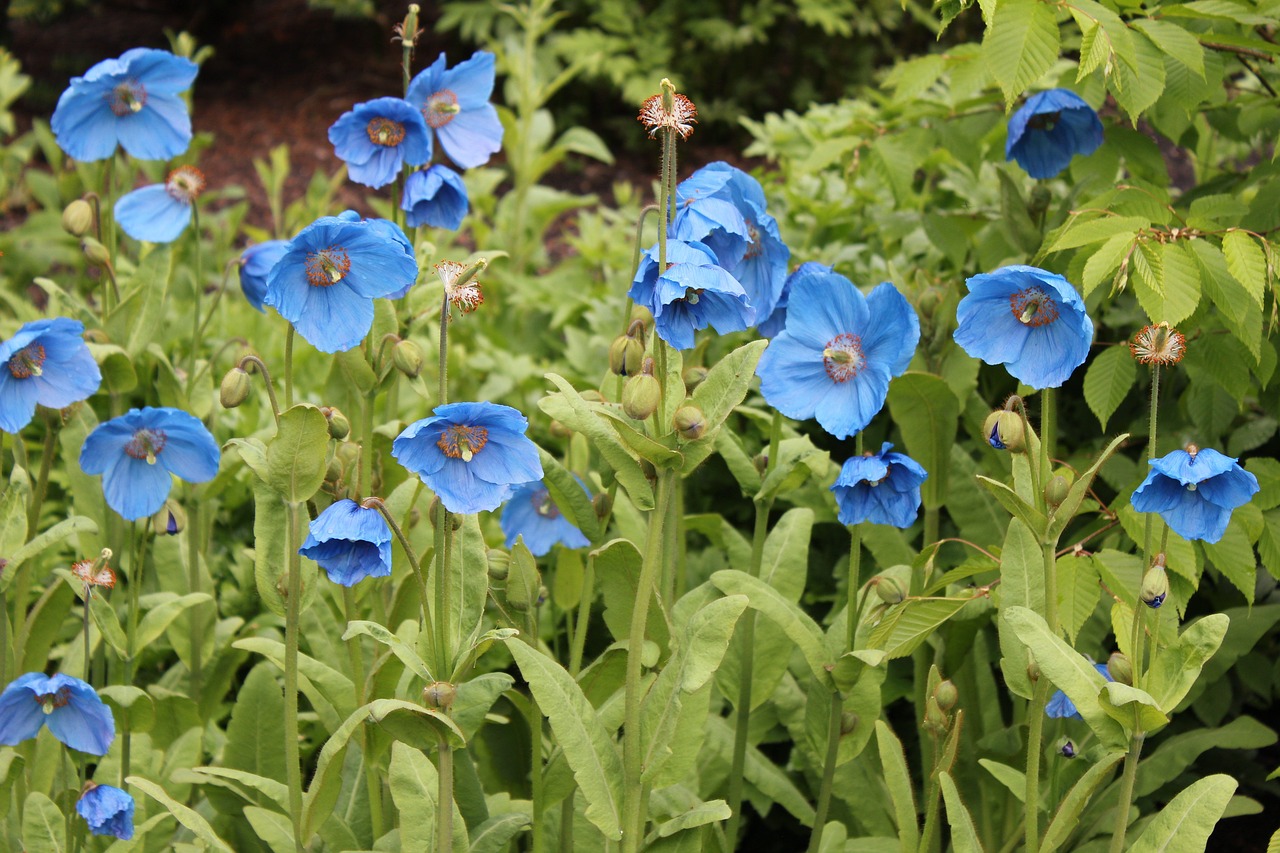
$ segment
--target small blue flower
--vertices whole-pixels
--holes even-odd
[[[388,577],[392,572],[391,530],[381,512],[374,508],[367,508],[345,498],[332,504],[310,523],[308,535],[298,553],[313,560],[326,571],[331,582],[350,587],[367,577]]]
[[[115,735],[113,714],[88,683],[61,673],[49,676],[35,671],[21,676],[9,684],[0,695],[0,745],[12,746],[35,737],[42,726],[47,724],[51,733],[64,744],[79,751],[96,755],[105,755]]]
[[[269,272],[264,304],[274,307],[318,350],[329,353],[348,350],[358,345],[372,326],[374,314],[373,299],[390,296],[411,287],[417,276],[417,263],[407,239],[398,228],[393,232],[380,220],[360,221],[355,213],[334,217],[321,217],[291,240],[284,254]]]
[[[276,263],[285,255],[289,242],[284,240],[270,240],[246,248],[240,257],[240,279],[242,291],[246,299],[260,312],[264,311],[263,300],[266,294],[269,273]]]
[[[114,207],[116,220],[127,234],[135,239],[158,243],[168,243],[180,236],[192,219],[192,208],[196,199],[206,186],[205,176],[197,167],[186,165],[174,169],[163,184],[150,185],[130,192],[118,199]]]
[[[957,307],[958,326],[953,338],[969,355],[992,365],[1002,364],[1013,377],[1037,390],[1061,386],[1087,358],[1094,330],[1083,301],[1074,287],[1062,276],[1032,266],[1014,265],[999,269],[992,273],[975,275],[966,281],[969,291]]]
[[[87,398],[97,390],[101,382],[100,371],[82,336],[85,328],[81,322],[66,318],[51,318],[25,323],[12,337],[0,344],[0,430],[16,434],[31,421],[37,405],[60,409]]]
[[[910,527],[916,519],[921,501],[921,485],[928,475],[924,468],[905,454],[891,452],[892,443],[884,442],[879,453],[853,457],[845,462],[831,490],[835,494],[839,512],[839,521],[848,526],[865,521],[902,528]]]
[[[121,57],[96,63],[83,77],[73,78],[59,100],[50,123],[60,148],[78,161],[96,161],[112,156],[118,142],[130,156],[145,160],[167,160],[186,152],[191,139],[191,124],[186,105],[179,95],[190,87],[199,69],[195,63],[162,50],[135,48],[124,53]]]
[[[762,392],[768,403],[789,417],[798,419],[815,418],[826,431],[840,439],[861,431],[884,405],[890,380],[907,369],[919,339],[919,321],[913,308],[891,283],[881,283],[866,297],[844,276],[834,273],[812,272],[793,281],[784,331],[772,340],[757,366]]]
[[[445,166],[437,164],[427,169],[413,172],[406,182],[400,208],[407,212],[406,225],[411,228],[426,226],[456,230],[461,224],[469,209],[468,193],[462,179],[457,173]]]
[[[590,543],[586,536],[560,512],[544,483],[537,481],[520,485],[513,490],[502,514],[501,527],[505,535],[505,545],[508,549],[514,545],[518,537],[523,536],[524,543],[535,556],[544,556],[556,544],[561,544],[568,548],[586,548]]]
[[[670,345],[681,350],[693,347],[695,331],[712,326],[721,334],[744,330],[755,322],[755,313],[741,284],[719,265],[712,251],[700,243],[669,240],[667,246],[668,269],[659,276],[658,269],[659,251],[657,245],[645,251],[628,296],[648,309],[654,315],[657,334]]]
[[[1076,707],[1063,691],[1058,690],[1051,697],[1045,706],[1045,712],[1048,717],[1055,718],[1063,718],[1082,719],[1078,712]],[[1105,664],[1094,663],[1095,669],[1108,681],[1114,681]]]
[[[1256,476],[1241,467],[1236,460],[1210,448],[1199,449],[1192,446],[1187,450],[1176,450],[1159,459],[1148,460],[1152,470],[1134,492],[1130,503],[1138,512],[1157,512],[1170,528],[1186,539],[1217,543],[1225,533],[1233,509],[1249,502],[1260,489]]]
[[[405,163],[415,167],[430,160],[432,153],[431,137],[421,112],[412,103],[396,97],[382,97],[359,104],[343,115],[329,128],[328,135],[337,156],[347,164],[349,177],[356,182],[375,189],[393,182]]]
[[[81,468],[90,475],[103,474],[103,487],[107,504],[128,521],[154,515],[163,506],[172,486],[171,474],[192,483],[206,482],[216,476],[220,458],[220,447],[201,421],[185,411],[166,407],[134,409],[97,426],[85,440],[80,457]]]
[[[527,419],[515,408],[486,402],[460,402],[437,407],[431,416],[409,425],[393,442],[392,455],[408,470],[417,474],[437,495],[447,510],[456,513],[473,513],[495,509],[510,496],[513,486],[542,479],[543,473],[536,446],[526,437]]]
[[[1006,160],[1014,159],[1032,177],[1038,179],[1052,178],[1066,168],[1075,154],[1090,155],[1103,143],[1103,126],[1097,114],[1080,96],[1066,89],[1054,89],[1034,94],[1009,120],[1006,147]]]
[[[821,273],[834,273],[833,267],[811,261],[802,264],[785,279],[782,289],[772,312],[766,319],[757,323],[757,330],[761,336],[768,338],[775,337],[785,329],[786,311],[791,289],[796,281],[809,275]]]
[[[132,796],[122,789],[109,785],[95,785],[89,782],[89,787],[77,802],[76,810],[86,821],[91,832],[96,835],[109,835],[124,840],[133,839],[134,829],[133,821],[135,809],[135,802]]]
[[[503,128],[493,105],[489,103],[495,80],[495,55],[489,52],[477,51],[471,58],[446,71],[446,56],[442,52],[433,64],[419,73],[411,83],[406,97],[409,102],[420,109],[427,125],[434,130],[444,151],[457,166],[464,169],[482,165],[501,148]]]

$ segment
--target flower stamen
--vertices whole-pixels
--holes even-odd
[[[669,129],[679,134],[685,140],[693,133],[697,112],[696,105],[684,95],[675,93],[670,96],[672,101],[670,109],[664,107],[662,94],[653,95],[643,103],[637,118],[649,132],[649,137],[653,139],[659,129]]]
[[[1012,314],[1023,324],[1034,328],[1050,324],[1058,318],[1059,314],[1055,301],[1039,286],[1032,286],[1013,293],[1009,298]]]
[[[760,234],[755,222],[747,219],[746,224],[748,233],[749,245],[744,254],[743,258],[745,260],[757,257],[761,255],[763,251],[763,247],[760,238]]]
[[[171,171],[165,183],[166,192],[175,199],[186,204],[192,204],[206,187],[206,178],[202,171],[194,166],[184,165]]]
[[[847,333],[842,333],[827,343],[822,353],[824,367],[829,377],[837,383],[843,383],[855,377],[862,370],[866,363],[860,336]]]
[[[445,429],[436,444],[447,457],[456,459],[460,458],[465,462],[469,462],[488,444],[488,429],[480,426],[454,425]]]
[[[561,514],[557,507],[551,499],[549,491],[544,488],[533,493],[531,499],[536,513],[543,518],[552,519],[558,518]]]
[[[1146,326],[1135,335],[1129,346],[1132,355],[1140,364],[1170,366],[1179,363],[1184,356],[1186,341],[1184,335],[1171,327],[1166,321],[1158,324]]]
[[[406,132],[403,124],[384,117],[376,117],[369,122],[366,128],[366,132],[370,141],[375,145],[390,147],[398,145],[404,140]]]
[[[13,354],[8,362],[8,368],[11,374],[18,379],[24,379],[42,376],[42,366],[46,359],[46,353],[44,348],[41,344],[34,342]]]
[[[140,112],[147,102],[147,93],[144,85],[136,80],[131,79],[122,82],[115,86],[107,97],[110,109],[117,116],[123,117]]]
[[[145,459],[148,464],[155,464],[156,458],[166,445],[168,436],[161,430],[143,427],[137,430],[130,441],[124,445],[124,452],[129,456],[136,459]]]
[[[441,128],[453,120],[460,112],[460,108],[456,94],[450,90],[440,90],[430,95],[422,109],[423,116],[428,126],[434,129]]]
[[[305,274],[311,286],[328,287],[341,281],[350,271],[350,259],[345,249],[337,246],[330,246],[325,249],[314,252],[308,254],[305,264]]]
[[[37,696],[34,697],[35,701],[42,706],[43,713],[47,715],[52,714],[54,710],[68,705],[70,700],[70,689],[67,687],[62,687],[55,693],[50,693]]]
[[[450,305],[465,314],[476,310],[484,301],[481,284],[473,277],[460,285],[456,283],[458,279],[467,269],[467,265],[456,261],[443,261],[433,266],[444,286]]]

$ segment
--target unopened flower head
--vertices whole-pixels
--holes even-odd
[[[1185,336],[1168,325],[1167,321],[1154,325],[1147,325],[1130,341],[1129,348],[1134,358],[1141,364],[1150,365],[1170,366],[1179,363],[1185,354]]]
[[[679,134],[682,139],[686,139],[693,133],[697,112],[696,105],[684,95],[670,91],[650,96],[643,104],[638,115],[638,120],[648,129],[650,138],[654,138],[659,129],[667,128]],[[671,84],[664,80],[664,89]]]

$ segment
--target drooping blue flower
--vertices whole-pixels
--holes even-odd
[[[1161,458],[1148,461],[1152,469],[1133,494],[1131,504],[1138,512],[1157,512],[1170,528],[1186,539],[1217,543],[1225,533],[1233,509],[1246,503],[1260,490],[1257,478],[1238,464],[1237,460],[1210,448],[1196,448],[1192,446],[1187,450],[1175,450]]]
[[[135,831],[133,821],[135,809],[135,802],[132,796],[122,789],[109,785],[95,785],[89,782],[90,786],[76,803],[76,810],[86,821],[91,832],[96,835],[109,835],[124,840],[131,840]]]
[[[771,338],[775,337],[785,329],[786,311],[791,290],[795,281],[813,274],[834,272],[833,267],[816,262],[811,261],[802,264],[785,279],[782,289],[772,312],[767,318],[757,323],[757,330],[761,336]]]
[[[1055,718],[1062,718],[1083,719],[1071,699],[1061,690],[1057,690],[1051,697],[1045,707],[1045,712],[1048,717]],[[1106,664],[1094,663],[1095,669],[1108,681],[1114,681],[1108,669]]]
[[[50,123],[60,148],[77,161],[94,161],[111,157],[118,142],[130,156],[145,160],[167,160],[186,152],[191,139],[191,124],[186,105],[178,95],[190,87],[199,69],[194,62],[162,50],[135,47],[118,58],[101,61],[89,69],[83,77],[73,78],[59,100]]]
[[[907,455],[891,451],[892,443],[884,442],[879,453],[853,457],[845,462],[831,490],[835,494],[841,523],[849,526],[865,521],[902,528],[910,527],[916,519],[921,501],[921,485],[928,476],[926,470]]]
[[[884,405],[890,379],[906,371],[919,339],[919,321],[913,308],[891,283],[881,283],[866,297],[844,276],[834,273],[814,272],[796,279],[792,285],[784,331],[772,340],[757,366],[762,392],[769,404],[787,416],[798,419],[816,418],[821,427],[839,439],[861,431]]]
[[[276,263],[285,255],[289,242],[284,240],[270,240],[246,248],[240,257],[240,280],[242,292],[251,305],[260,312],[264,312],[263,301],[266,294],[268,275]]]
[[[387,577],[392,572],[391,530],[381,512],[374,508],[367,508],[345,498],[332,504],[310,523],[308,535],[298,553],[313,560],[325,570],[331,582],[350,587],[367,577]]]
[[[97,390],[101,382],[100,371],[83,338],[84,327],[81,322],[66,318],[50,318],[25,323],[12,337],[0,344],[0,430],[16,434],[31,421],[37,405],[60,409],[87,398]]]
[[[957,307],[958,326],[953,338],[969,355],[992,365],[1002,364],[1013,377],[1037,390],[1061,386],[1087,357],[1095,328],[1076,289],[1062,276],[1032,266],[1014,265],[999,269],[992,273],[975,275],[966,281],[969,291]]]
[[[193,484],[208,481],[216,475],[220,458],[220,447],[201,421],[185,411],[167,407],[134,409],[97,426],[85,440],[80,457],[81,468],[89,475],[102,475],[106,503],[126,520],[134,520],[155,514],[163,506],[172,486],[171,474]]]
[[[430,160],[432,153],[431,136],[421,111],[408,101],[393,97],[382,97],[359,104],[343,115],[329,128],[328,135],[337,156],[347,164],[349,177],[355,182],[378,189],[392,182],[405,164],[417,166]]]
[[[1014,160],[1032,177],[1038,179],[1052,178],[1066,168],[1075,154],[1090,155],[1103,143],[1103,126],[1096,112],[1080,96],[1067,89],[1053,89],[1034,94],[1009,120],[1006,147],[1006,160]]]
[[[693,347],[695,331],[712,326],[721,334],[743,330],[755,323],[755,313],[743,288],[732,275],[719,266],[712,251],[700,243],[669,240],[667,244],[667,269],[660,276],[658,270],[659,249],[656,245],[645,251],[628,296],[654,315],[657,334],[670,345],[681,350]]]
[[[505,546],[510,549],[522,535],[524,543],[535,556],[544,556],[557,543],[569,548],[587,547],[591,542],[573,523],[563,516],[543,482],[535,481],[516,486],[502,511],[501,526],[505,536]]]
[[[96,755],[105,755],[115,735],[113,714],[89,684],[77,678],[59,673],[52,676],[34,672],[22,675],[8,685],[0,695],[0,745],[13,746],[36,736],[42,726],[47,724],[50,731],[59,741],[76,750]]]
[[[487,402],[460,402],[437,407],[431,416],[409,425],[393,442],[392,455],[408,470],[417,474],[437,495],[447,510],[457,513],[473,513],[495,509],[510,496],[513,486],[542,479],[543,473],[536,446],[525,436],[528,421],[517,409]]]
[[[172,170],[164,184],[151,185],[129,192],[118,199],[114,207],[116,220],[127,234],[135,239],[158,243],[168,243],[180,236],[192,219],[192,209],[196,199],[206,186],[205,175],[195,166],[184,165]]]
[[[495,80],[495,55],[486,51],[476,51],[471,58],[446,71],[446,56],[442,52],[434,63],[422,71],[412,80],[406,97],[409,102],[420,109],[427,125],[434,130],[444,151],[457,166],[464,169],[482,165],[501,148],[503,129],[495,108],[489,102]]]
[[[400,208],[407,212],[406,227],[428,226],[456,230],[469,210],[469,197],[461,176],[446,166],[436,164],[426,169],[413,172],[406,182]]]
[[[417,263],[406,237],[394,234],[378,220],[360,221],[355,213],[334,217],[322,217],[302,230],[289,244],[285,252],[269,273],[264,304],[274,307],[310,343],[324,353],[344,351],[358,345],[371,328],[374,316],[373,299],[393,295],[411,286],[417,277]]]

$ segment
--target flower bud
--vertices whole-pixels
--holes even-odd
[[[1070,489],[1070,484],[1066,477],[1062,475],[1055,475],[1044,488],[1044,495],[1047,505],[1053,509],[1057,509],[1065,500]]]
[[[593,497],[592,501],[593,509],[598,518],[602,519],[611,512],[613,505],[613,501],[608,492],[600,492]]]
[[[875,592],[884,603],[894,605],[902,602],[906,596],[906,591],[900,582],[892,577],[878,576],[872,581]]]
[[[1162,560],[1158,560],[1146,572],[1141,583],[1140,596],[1142,602],[1152,609],[1158,609],[1164,602],[1169,590],[1168,578]]]
[[[336,453],[329,461],[326,471],[325,480],[335,484],[341,480],[344,468],[341,460]]]
[[[706,419],[701,409],[693,405],[685,405],[678,409],[674,416],[674,427],[679,436],[685,440],[692,441],[702,437],[706,431]]]
[[[634,304],[632,308],[629,320],[629,335],[636,324],[639,323],[639,333],[632,336],[642,339],[653,326],[654,320],[652,313],[642,305]]]
[[[423,690],[423,701],[429,708],[447,711],[456,698],[456,688],[450,682],[437,681],[426,686]]]
[[[549,427],[550,433],[555,437],[564,439],[569,438],[572,434],[572,430],[557,420],[552,420]]]
[[[489,548],[486,552],[488,574],[491,579],[497,581],[505,580],[508,576],[510,564],[510,554],[505,550],[498,548]]]
[[[412,341],[402,339],[395,344],[392,352],[394,365],[402,373],[410,378],[415,378],[420,374],[424,361],[423,353],[418,345]]]
[[[1108,673],[1115,682],[1127,685],[1133,685],[1133,669],[1130,660],[1122,653],[1117,651],[1112,653],[1109,658],[1107,664]]]
[[[1037,662],[1035,661],[1034,657],[1030,657],[1026,669],[1029,680],[1033,683],[1037,682],[1042,674]]]
[[[645,420],[657,410],[661,399],[661,388],[658,380],[648,372],[630,376],[623,388],[621,401],[623,410],[628,416],[637,420]]]
[[[997,450],[1008,450],[1012,452],[1021,452],[1025,446],[1025,440],[1024,429],[1021,416],[1015,412],[1007,410],[998,410],[991,413],[984,422],[983,433],[990,445]]]
[[[110,263],[110,257],[107,248],[95,239],[90,237],[84,237],[81,241],[81,249],[88,261],[97,266],[108,266]]]
[[[186,529],[187,517],[185,512],[180,505],[171,499],[167,499],[162,507],[152,518],[151,522],[153,531],[158,534],[176,535]]]
[[[1060,745],[1058,751],[1064,758],[1071,759],[1077,756],[1076,747],[1072,741],[1068,739],[1064,739]]]
[[[859,721],[859,717],[854,711],[843,711],[841,715],[840,729],[841,735],[847,735],[852,733],[857,727]]]
[[[62,216],[62,226],[66,232],[76,237],[83,237],[94,227],[94,216],[92,206],[83,199],[76,199],[69,203],[64,210]]]
[[[535,606],[542,606],[548,599],[549,595],[549,591],[545,585],[539,585],[537,592],[537,596],[535,602]]]
[[[935,698],[931,697],[927,700],[925,718],[922,726],[928,731],[935,734],[944,734],[950,726],[950,720],[948,716],[941,708]]]
[[[958,701],[958,691],[954,683],[949,680],[942,680],[934,690],[933,697],[943,711],[949,711],[954,708]]]
[[[344,468],[349,468],[359,460],[360,448],[358,444],[350,442],[341,442],[335,449],[335,458],[340,459]]]
[[[626,334],[617,336],[609,348],[609,356],[610,370],[617,375],[630,376],[639,372],[644,355],[644,346],[642,342]]]
[[[221,383],[220,392],[220,400],[223,408],[235,408],[244,403],[251,393],[251,379],[246,371],[237,365],[226,373]]]
[[[682,372],[682,379],[688,391],[692,391],[705,380],[709,372],[705,366],[694,366],[686,367]]]
[[[350,433],[350,421],[337,407],[320,407],[326,419],[330,437],[340,441],[345,439]]]

